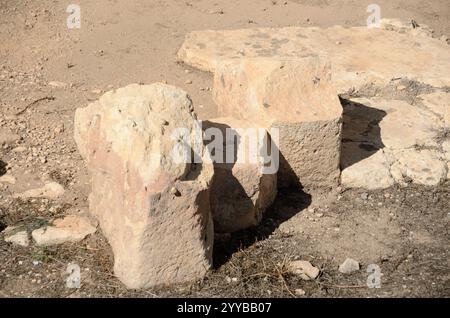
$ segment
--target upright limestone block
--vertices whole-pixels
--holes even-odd
[[[271,148],[271,141],[266,129],[252,123],[232,118],[217,118],[203,122],[202,128],[204,129],[207,146],[214,160],[214,177],[211,187],[211,208],[214,220],[214,227],[216,232],[233,232],[245,229],[259,224],[265,212],[275,199],[277,192],[277,155]]]
[[[195,135],[197,122],[191,103],[185,92],[178,88],[162,84],[144,85],[133,84],[105,94],[97,101],[84,108],[77,109],[75,116],[75,139],[81,154],[86,161],[91,177],[92,189],[89,199],[90,211],[98,218],[102,231],[111,244],[114,254],[114,272],[128,288],[143,288],[157,285],[191,281],[202,277],[210,267],[212,262],[213,226],[209,201],[209,187],[213,174],[213,165],[192,164],[189,160],[174,160],[174,149],[183,149],[186,141],[176,133],[180,127],[191,136]],[[194,155],[201,157],[207,154],[202,145]]]
[[[339,167],[341,140],[342,107],[336,91],[330,81],[330,66],[319,57],[313,56],[298,59],[253,58],[233,59],[223,61],[217,64],[215,72],[213,97],[217,105],[221,116],[228,116],[256,123],[268,129],[277,128],[279,133],[280,169],[278,180],[279,186],[302,186],[307,189],[328,188],[338,185],[340,172]]]

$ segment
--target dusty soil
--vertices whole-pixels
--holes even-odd
[[[0,1],[0,134],[13,140],[0,149],[0,176],[7,172],[16,178],[16,184],[0,183],[0,228],[18,224],[30,231],[60,215],[87,212],[88,176],[72,137],[74,110],[98,98],[102,92],[131,83],[149,83],[163,81],[182,87],[190,94],[200,118],[207,119],[217,115],[211,98],[212,76],[176,63],[176,53],[186,33],[192,30],[242,28],[260,26],[296,26],[364,25],[367,17],[366,6],[374,1],[301,0],[193,1],[76,1],[81,6],[82,22],[81,29],[66,29],[67,3],[62,1]],[[79,243],[48,248],[12,246],[0,237],[0,297],[43,297],[101,297],[212,296],[295,297],[295,289],[304,289],[307,297],[450,297],[450,186],[448,182],[437,188],[426,188],[412,185],[374,192],[351,190],[315,196],[286,189],[282,191],[260,227],[232,235],[216,237],[215,268],[203,281],[145,291],[129,291],[114,277],[112,252],[100,231]],[[450,35],[450,8],[446,0],[422,1],[378,0],[383,17],[405,19],[427,24],[435,30],[435,36]],[[13,194],[41,185],[44,180],[55,180],[66,187],[65,195],[57,200],[41,199],[19,200]],[[321,277],[313,281],[303,281],[287,272],[286,264],[293,259],[305,259],[322,269]],[[66,288],[66,268],[71,261],[81,266],[82,287],[76,290]],[[367,289],[368,264],[378,264],[383,275],[381,289]],[[350,275],[343,275],[336,269],[348,256],[361,262],[361,271]],[[417,86],[406,92],[405,99],[414,98],[423,87]],[[368,88],[356,95],[369,97],[375,92]],[[391,96],[390,89],[377,89],[376,94]]]

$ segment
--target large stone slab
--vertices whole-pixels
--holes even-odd
[[[341,183],[346,187],[355,187],[373,190],[387,188],[396,183],[406,186],[409,182],[427,186],[436,186],[447,178],[448,170],[446,140],[441,141],[446,130],[445,111],[442,93],[438,92],[422,96],[424,103],[411,104],[401,100],[387,100],[380,98],[354,98],[346,102],[344,107],[343,150]]]
[[[89,199],[90,211],[98,218],[102,231],[111,244],[114,254],[114,272],[128,288],[143,288],[157,285],[190,281],[203,277],[212,264],[213,227],[209,201],[209,188],[213,173],[213,165],[192,163],[194,158],[180,161],[176,154],[183,154],[187,143],[196,138],[197,123],[191,101],[183,90],[163,84],[143,85],[134,84],[105,94],[97,101],[84,108],[77,109],[75,116],[75,140],[91,174],[92,190]],[[201,147],[188,150],[201,158],[208,153]],[[186,134],[180,133],[180,128],[184,129]]]
[[[430,94],[425,94],[418,97],[422,99],[421,100],[425,107],[440,118],[443,122],[446,129],[450,129],[450,92],[437,91]]]
[[[363,101],[361,102],[383,111],[387,114],[382,119],[379,124],[381,135],[381,140],[385,147],[392,149],[404,149],[416,146],[423,147],[438,147],[436,139],[440,129],[444,128],[444,122],[438,116],[427,110],[400,100],[388,100],[377,98]]]
[[[385,189],[395,184],[394,178],[391,176],[390,169],[390,163],[386,157],[383,149],[379,150],[373,155],[366,157],[352,165],[342,171],[341,180],[342,184],[350,188],[364,188],[370,190]],[[354,143],[350,145],[344,145],[347,147],[352,146],[358,148],[359,144]]]
[[[254,123],[232,118],[216,118],[203,122],[202,127],[206,132],[208,147],[215,160],[214,165],[214,178],[211,187],[211,208],[214,219],[214,227],[216,232],[234,232],[259,224],[266,210],[273,202],[277,193],[277,176],[278,154],[271,151],[270,138],[267,131]],[[263,169],[268,166],[272,169]]]
[[[280,162],[279,185],[283,187],[300,185],[310,190],[317,188],[328,188],[337,185],[339,180],[340,136],[342,113],[342,108],[335,89],[330,82],[330,65],[319,57],[307,57],[303,59],[283,59],[263,58],[226,60],[218,64],[215,72],[213,96],[221,116],[228,116],[248,121],[260,125],[270,131],[277,128],[279,139],[275,144],[280,150]]]
[[[179,58],[186,63],[203,70],[215,72],[219,63],[226,59],[236,59],[262,57],[289,59],[297,59],[312,55],[327,56],[333,68],[332,79],[339,92],[344,92],[353,87],[358,87],[367,83],[386,83],[393,78],[408,77],[438,87],[450,86],[450,48],[446,42],[430,37],[431,32],[426,28],[414,28],[409,24],[402,24],[397,21],[383,21],[382,28],[355,27],[347,28],[336,26],[328,28],[304,27],[264,28],[215,31],[197,31],[187,34],[185,41],[178,53]]]
[[[391,167],[391,174],[398,183],[405,184],[410,181],[414,183],[429,186],[435,186],[444,181],[447,177],[447,165],[443,159],[442,155],[439,151],[425,149],[421,150],[411,149],[405,149],[407,150],[395,151],[394,152],[395,161]]]

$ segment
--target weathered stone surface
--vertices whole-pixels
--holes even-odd
[[[446,129],[442,114],[444,109],[438,95],[434,95],[433,100],[439,99],[432,106],[425,108],[419,105],[412,105],[404,101],[396,100],[389,101],[378,98],[356,98],[351,101],[356,104],[350,106],[350,112],[354,110],[351,107],[360,108],[362,117],[354,116],[349,118],[345,117],[343,151],[341,183],[346,187],[359,187],[369,189],[387,188],[395,183],[405,184],[408,180],[414,183],[431,186],[436,185],[445,180],[447,172],[444,143],[441,148],[439,140],[441,134]],[[379,111],[378,118],[374,111]],[[349,108],[345,107],[347,113]]]
[[[217,129],[224,138],[212,137],[207,134],[208,140],[212,140],[208,147],[211,153],[215,154],[219,152],[224,154],[223,158],[219,158],[214,164],[214,178],[211,187],[211,208],[214,219],[214,227],[216,232],[235,232],[259,224],[265,211],[274,201],[277,191],[277,173],[266,173],[263,169],[264,163],[269,163],[269,153],[265,156],[261,155],[265,149],[260,149],[268,144],[267,130],[249,122],[232,118],[216,118],[202,123],[206,131],[211,128]],[[226,149],[234,154],[231,162],[226,161]],[[256,149],[254,159],[249,156],[252,147]],[[265,138],[265,143],[258,143],[259,138]]]
[[[444,181],[447,175],[447,168],[442,156],[438,151],[425,149],[421,150],[411,149],[405,149],[407,150],[394,151],[393,154],[396,160],[391,167],[391,174],[396,181],[401,184],[406,184],[409,178],[414,183],[429,186],[435,186]]]
[[[212,264],[213,225],[209,201],[209,187],[213,173],[212,165],[191,164],[188,160],[180,161],[174,160],[173,149],[185,149],[184,139],[175,134],[179,128],[185,128],[189,134],[195,133],[197,126],[196,118],[192,110],[192,103],[184,91],[175,87],[158,83],[150,85],[132,85],[104,94],[98,101],[76,111],[75,118],[75,139],[82,155],[86,161],[91,175],[92,191],[89,198],[90,210],[98,219],[104,234],[111,244],[115,258],[114,270],[116,275],[130,288],[141,288],[164,284],[190,281],[203,277]],[[201,157],[207,153],[201,144],[196,155]]]
[[[18,228],[9,226],[1,233],[5,236],[4,237],[5,242],[9,242],[20,246],[27,247],[29,244],[29,239],[27,231],[23,230],[21,230]]]
[[[25,191],[25,192],[13,195],[15,197],[24,198],[22,199],[33,198],[39,198],[37,197],[49,198],[53,199],[59,197],[63,195],[65,191],[62,185],[59,184],[55,182],[49,182],[44,185],[44,186],[40,188],[32,189]]]
[[[96,229],[91,223],[89,218],[75,215],[70,215],[60,219],[55,220],[51,226],[47,226],[37,229],[32,232],[32,236],[38,246],[48,246],[61,244],[69,242],[79,242],[89,235],[95,233]]]
[[[427,110],[400,100],[387,100],[379,98],[356,98],[351,100],[353,101],[379,111],[382,111],[384,114],[377,124],[379,128],[380,141],[383,146],[390,149],[404,149],[417,146],[437,147],[436,139],[439,130],[445,125],[438,116]],[[360,133],[365,133],[365,130],[359,130]]]
[[[447,140],[442,143],[442,148],[444,152],[444,156],[445,156],[447,161],[450,161],[450,140]]]
[[[450,179],[450,140],[447,140],[442,143],[442,148],[444,152],[445,159],[447,162],[447,179]]]
[[[422,99],[423,104],[432,112],[438,116],[443,122],[445,127],[448,129],[450,128],[450,93],[439,91],[441,92],[435,92],[430,94],[418,96]]]
[[[371,82],[378,83],[387,82],[393,78],[406,77],[439,87],[450,86],[450,48],[445,42],[431,37],[428,29],[404,27],[396,21],[383,21],[383,28],[377,28],[357,27],[347,28],[336,26],[328,28],[303,27],[267,28],[215,31],[196,31],[188,34],[183,45],[178,53],[179,58],[188,64],[201,69],[214,72],[221,61],[232,58],[272,57],[284,59],[297,59],[313,54],[319,54],[327,57],[333,66],[333,75],[332,80],[340,93]]]
[[[279,181],[280,186],[301,185],[308,189],[337,185],[339,176],[340,137],[342,108],[335,90],[330,81],[330,66],[319,57],[309,57],[299,60],[277,59],[263,58],[230,60],[218,63],[215,75],[213,97],[218,106],[219,114],[253,122],[269,130],[275,128],[279,130],[279,141],[277,145],[281,154]]]
[[[320,273],[320,269],[314,266],[308,261],[298,260],[300,261],[294,261],[289,264],[290,270],[293,273],[299,275],[304,280],[313,280],[317,278]]]
[[[432,37],[432,30],[423,25],[418,26],[396,20],[381,20],[381,28],[354,27],[348,28],[337,26],[324,29],[312,27],[266,28],[218,31],[198,31],[188,34],[183,45],[178,53],[179,58],[189,65],[215,73],[215,86],[220,88],[222,78],[218,73],[224,73],[223,68],[228,72],[234,68],[227,66],[235,64],[239,68],[228,76],[240,79],[236,88],[230,80],[227,89],[231,91],[241,90],[240,84],[250,81],[246,76],[253,73],[260,75],[260,83],[267,80],[263,77],[271,73],[270,63],[267,63],[269,71],[248,67],[245,61],[266,59],[275,64],[279,61],[297,61],[315,56],[326,57],[332,66],[331,80],[339,93],[354,92],[368,85],[382,87],[400,78],[412,80],[421,85],[428,84],[427,89],[435,92],[413,97],[398,93],[397,96],[409,101],[387,101],[372,97],[366,109],[373,119],[365,118],[359,123],[368,127],[356,138],[348,138],[348,130],[344,132],[344,150],[347,142],[359,142],[361,147],[367,149],[366,153],[354,153],[360,158],[343,158],[342,169],[351,169],[343,174],[344,186],[348,180],[349,186],[360,185],[367,188],[368,177],[364,175],[357,181],[357,171],[368,169],[373,177],[379,173],[379,185],[368,186],[377,188],[388,187],[391,182],[384,163],[378,165],[380,156],[370,159],[379,149],[383,149],[389,167],[398,160],[390,152],[411,149],[415,147],[440,150],[440,141],[450,126],[450,94],[441,88],[450,87],[450,48],[446,42]],[[236,107],[232,116],[244,116],[249,109],[241,107],[242,103],[250,100],[255,104],[261,103],[254,95],[222,94],[219,99],[215,93],[215,99],[225,104],[233,103]],[[422,176],[418,169],[413,175],[420,184],[428,177],[426,170]],[[264,112],[255,116],[267,122],[272,119],[271,114]],[[296,116],[292,111],[286,111],[282,116]],[[297,165],[292,157],[286,161],[293,166]],[[287,81],[283,80],[279,82],[280,91]],[[281,176],[277,182],[282,185],[286,183]],[[366,140],[378,133],[377,140]],[[371,107],[380,113],[370,112]],[[299,130],[298,136],[307,133]],[[350,125],[354,128],[358,131],[357,125]],[[229,116],[228,112],[220,114]],[[414,86],[404,88],[414,89]]]
[[[375,154],[359,161],[343,170],[341,176],[341,183],[347,187],[352,188],[364,188],[370,190],[383,189],[391,186],[395,183],[390,172],[390,163],[386,158],[383,150],[378,150]],[[342,146],[345,147],[359,147],[359,143],[354,143],[348,144],[348,143]]]
[[[359,270],[360,269],[360,265],[359,262],[351,258],[347,258],[339,267],[339,270],[341,273],[348,274],[352,273]]]
[[[16,182],[16,178],[13,176],[9,174],[5,174],[5,175],[0,176],[0,183],[4,183],[15,184]]]

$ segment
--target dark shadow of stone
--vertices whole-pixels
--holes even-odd
[[[237,178],[233,174],[232,170],[237,160],[238,147],[241,142],[241,137],[237,132],[233,130],[235,136],[232,141],[226,139],[226,130],[231,128],[229,125],[207,121],[204,121],[202,125],[203,130],[210,128],[216,128],[221,131],[223,138],[222,147],[218,149],[213,147],[214,138],[203,142],[213,158],[217,158],[215,151],[220,149],[223,155],[219,157],[218,162],[213,161],[214,171],[214,177],[210,188],[211,194],[211,205],[217,207],[221,207],[220,211],[216,210],[213,215],[215,232],[224,232],[224,228],[230,227],[232,224],[221,224],[228,219],[226,214],[229,211],[241,211],[245,213],[254,208],[254,204]],[[232,162],[228,163],[226,159],[226,151],[227,143],[235,146],[232,147],[233,155]],[[224,189],[233,189],[224,196],[223,193]],[[245,214],[241,216],[236,216],[236,218],[244,218]],[[234,223],[233,219],[229,219],[230,223]]]
[[[269,238],[281,224],[285,222],[308,207],[311,203],[311,196],[303,191],[296,189],[290,190],[284,189],[279,191],[274,203],[264,215],[262,220],[258,226],[252,227],[238,232],[232,233],[224,237],[223,235],[217,234],[214,244],[214,251],[213,256],[214,268],[218,268],[227,262],[231,258],[233,254],[254,244],[259,241]]]
[[[379,122],[388,114],[384,111],[374,108],[339,97],[343,108],[342,146],[341,153],[341,168],[342,170],[354,164],[371,156],[381,149],[385,147],[381,139]]]
[[[282,154],[279,152],[279,166],[285,167],[283,173],[291,178],[292,183],[292,187],[288,188],[278,188],[278,193],[273,204],[268,209],[264,214],[261,221],[258,225],[232,233],[216,233],[215,236],[213,257],[215,269],[219,267],[227,262],[235,252],[250,246],[256,242],[266,239],[284,222],[288,220],[310,205],[311,201],[311,196],[301,190],[302,186],[293,170],[287,162]],[[220,176],[219,182],[227,182],[236,192],[236,199],[248,201],[249,207],[253,206],[253,202],[248,197],[240,183],[232,174],[233,164],[222,163],[224,164],[214,164],[215,174]],[[209,122],[203,122],[202,128],[205,130],[209,127],[214,127],[218,128],[222,131],[230,127],[223,124]],[[220,191],[221,185],[213,182],[210,191]],[[239,145],[240,140],[238,135],[235,145]],[[212,149],[208,148],[209,140],[205,144],[210,153]],[[237,154],[236,146],[233,154]],[[276,146],[272,142],[271,147]],[[278,149],[270,149],[275,151]]]
[[[5,175],[7,171],[6,166],[7,168],[7,163],[3,162],[5,161],[0,160],[0,176],[4,175],[4,173]]]

